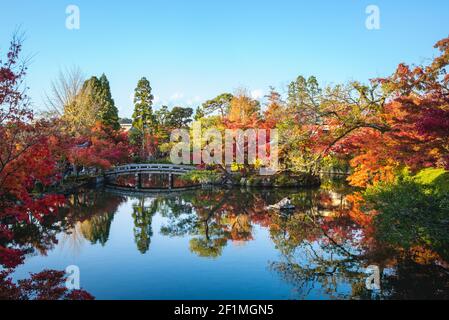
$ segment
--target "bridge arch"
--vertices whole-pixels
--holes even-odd
[[[137,183],[135,189],[142,189],[142,174],[168,174],[169,184],[168,190],[173,189],[173,175],[181,175],[196,169],[194,166],[183,165],[167,164],[159,164],[130,164],[119,166],[105,172],[106,183],[110,183],[110,181],[121,175],[128,175],[135,174]]]

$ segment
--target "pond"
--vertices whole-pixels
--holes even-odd
[[[71,195],[55,220],[42,225],[40,230],[24,234],[33,245],[23,265],[19,266],[14,275],[15,279],[27,278],[29,273],[50,269],[62,270],[71,265],[79,266],[81,287],[99,299],[354,299],[445,298],[449,296],[448,275],[437,268],[435,263],[422,263],[413,255],[404,254],[403,248],[391,248],[374,237],[370,227],[352,217],[348,197],[353,191],[343,185],[332,184],[311,190],[274,189],[260,190],[233,188],[205,188],[169,194],[129,193],[109,190],[88,190]],[[291,197],[297,209],[291,213],[268,212],[265,207],[287,197]],[[381,274],[381,290],[368,290],[365,283],[369,273],[366,268],[371,265],[377,266]]]

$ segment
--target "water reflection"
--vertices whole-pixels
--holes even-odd
[[[149,199],[148,203],[145,202],[146,198],[142,197],[133,204],[133,211],[132,215],[134,223],[133,233],[134,233],[135,242],[140,253],[146,253],[149,249],[150,244],[153,233],[151,225],[153,216],[155,215],[157,211],[159,206],[159,202],[157,198]]]
[[[343,184],[334,183],[315,190],[263,190],[210,188],[166,195],[123,195],[100,191],[88,191],[70,196],[58,218],[37,230],[22,229],[18,235],[24,238],[22,242],[31,243],[42,255],[53,248],[55,235],[61,232],[75,248],[82,237],[90,243],[107,247],[116,212],[122,204],[129,204],[135,247],[141,254],[152,255],[152,239],[156,235],[167,238],[180,238],[188,240],[188,249],[200,260],[220,262],[226,247],[232,244],[260,243],[259,255],[272,249],[262,243],[266,240],[271,242],[276,252],[275,259],[265,261],[265,269],[290,287],[292,294],[289,298],[301,299],[312,298],[338,299],[347,298],[358,299],[449,298],[449,274],[446,262],[429,247],[402,248],[387,242],[379,240],[370,219],[354,203],[355,193]],[[366,268],[370,265],[379,266],[382,276],[382,289],[379,293],[370,291],[365,288]],[[276,203],[288,195],[297,209],[289,214],[268,212],[264,209],[269,205]],[[157,215],[163,222],[155,229],[153,221]],[[268,239],[263,239],[255,234],[265,229]],[[222,281],[226,282],[228,274],[223,274]],[[120,229],[124,225],[115,225]],[[238,264],[234,271],[238,273]]]
[[[143,173],[138,175],[132,174],[126,174],[120,175],[116,177],[108,177],[108,184],[112,186],[131,188],[139,187],[141,189],[168,189],[170,186],[170,181],[169,174],[157,174]],[[172,175],[171,180],[171,187],[176,188],[181,188],[190,187],[191,184],[182,179],[177,175]]]

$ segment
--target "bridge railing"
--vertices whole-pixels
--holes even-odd
[[[111,174],[139,172],[145,171],[152,172],[152,171],[157,172],[168,172],[185,173],[196,169],[194,166],[184,165],[162,164],[126,164],[128,165],[119,166],[105,172],[106,175],[111,175]]]

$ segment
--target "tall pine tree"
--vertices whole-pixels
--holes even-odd
[[[106,127],[116,130],[120,129],[118,111],[112,98],[108,78],[104,74],[99,78],[94,76],[84,82],[82,89],[78,97],[79,103],[70,109],[66,107],[65,114],[70,112],[72,122],[73,121],[77,120],[87,127],[92,127],[97,122],[101,122]]]
[[[118,110],[112,97],[109,82],[105,74],[102,74],[99,80],[100,90],[99,89],[100,107],[99,114],[100,120],[102,124],[115,130],[119,130],[120,128]]]
[[[137,86],[135,90],[134,101],[134,112],[132,117],[133,121],[133,139],[136,144],[140,142],[142,150],[142,155],[145,156],[146,133],[153,134],[157,125],[156,124],[156,119],[152,109],[153,101],[154,98],[151,92],[152,90],[149,81],[144,77],[139,80]]]

